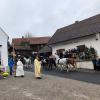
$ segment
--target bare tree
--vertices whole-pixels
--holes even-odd
[[[25,37],[24,35],[25,38],[29,38],[33,37],[31,33],[29,32],[25,33]]]

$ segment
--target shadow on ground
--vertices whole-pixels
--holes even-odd
[[[75,71],[71,71],[67,72],[65,71],[51,70],[43,70],[43,74],[48,75],[58,76],[59,77],[71,79],[75,80],[82,81],[95,84],[100,84],[100,71],[96,71],[87,69],[78,69]],[[28,71],[32,71],[33,73],[33,69],[31,70],[26,70]]]

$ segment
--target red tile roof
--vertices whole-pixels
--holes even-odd
[[[50,37],[38,37],[36,38],[32,39],[34,38],[30,39],[30,44],[47,44],[50,39]]]
[[[51,37],[34,37],[30,38],[16,38],[12,39],[12,44],[17,45],[19,45],[23,42],[27,42],[31,45],[38,44],[47,44]]]

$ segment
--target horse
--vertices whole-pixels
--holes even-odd
[[[30,56],[29,58],[23,57],[24,61],[25,61],[25,65],[26,69],[32,69],[31,60]]]
[[[55,66],[56,69],[56,63],[53,57],[47,57],[43,59],[42,58],[42,62],[43,68],[44,68],[48,70],[52,70]]]
[[[48,58],[44,58],[40,61],[42,62],[43,69],[48,69],[49,63]]]
[[[74,69],[78,68],[77,67],[75,58],[61,58],[61,60],[57,54],[54,55],[56,59],[56,64],[58,68],[59,69],[63,70],[67,70],[68,73],[69,69],[71,69],[71,65],[73,68]]]

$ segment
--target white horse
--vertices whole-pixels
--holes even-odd
[[[31,62],[31,58],[30,57],[28,58],[24,57],[25,62],[25,66],[28,70],[28,68],[32,68]]]
[[[54,55],[56,59],[56,64],[58,68],[59,69],[63,70],[67,70],[68,73],[69,69],[73,67],[74,68],[76,68],[76,60],[73,58],[62,58],[61,60],[57,54]]]
[[[56,61],[57,69],[63,70],[67,70],[67,73],[69,71],[67,63],[67,58],[62,58],[61,60],[57,54],[54,55],[56,59],[55,63]]]

